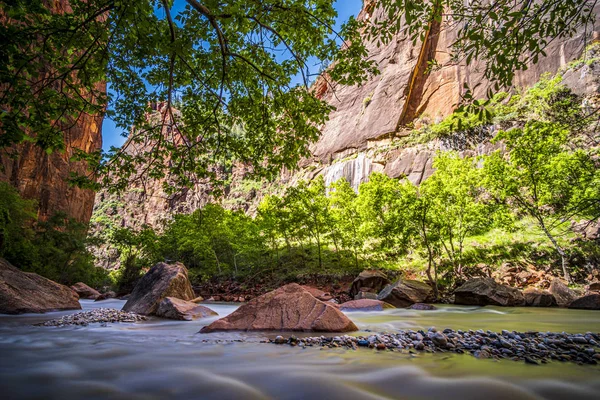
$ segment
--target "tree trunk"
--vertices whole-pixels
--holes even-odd
[[[566,265],[566,254],[559,244],[557,242],[553,236],[549,231],[545,225],[544,221],[540,218],[538,218],[538,222],[539,222],[542,229],[553,245],[559,254],[561,258],[561,264],[564,278],[568,283],[572,283],[572,281]]]

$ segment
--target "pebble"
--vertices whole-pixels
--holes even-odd
[[[52,326],[56,327],[71,326],[87,326],[91,323],[101,323],[101,326],[106,326],[106,323],[115,323],[122,322],[133,323],[147,320],[148,317],[115,309],[103,308],[98,308],[90,311],[80,312],[73,314],[66,315],[60,318],[35,324],[37,326]]]
[[[590,333],[574,335],[563,332],[559,333],[546,332],[540,333],[532,331],[526,332],[509,332],[505,330],[500,333],[480,330],[474,331],[468,331],[454,330],[447,328],[441,332],[430,328],[426,333],[421,330],[417,332],[410,330],[400,330],[393,333],[386,332],[364,336],[346,336],[302,338],[303,344],[308,347],[317,346],[324,348],[343,348],[356,350],[360,347],[381,350],[389,349],[399,351],[406,350],[411,354],[419,352],[453,352],[459,354],[470,354],[478,358],[509,359],[537,365],[547,363],[555,360],[564,362],[569,361],[581,364],[596,365],[600,359],[600,351],[594,339],[599,335]],[[271,343],[287,343],[293,345],[297,339],[291,340],[279,336],[274,340],[270,340]]]

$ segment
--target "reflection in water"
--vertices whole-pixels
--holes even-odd
[[[322,398],[333,399],[385,399],[389,398],[420,399],[426,398],[439,399],[598,399],[600,391],[599,367],[557,363],[535,366],[509,361],[479,360],[469,355],[447,354],[416,354],[362,349],[351,351],[339,349],[299,348],[258,343],[265,338],[276,334],[252,333],[226,333],[198,334],[199,329],[217,318],[186,322],[153,319],[137,324],[91,325],[87,327],[35,327],[31,324],[67,314],[63,312],[43,315],[0,316],[0,380],[4,398],[13,399],[161,399],[166,398],[189,399],[258,399],[273,398],[296,399]],[[600,332],[600,316],[597,312],[556,309],[512,309],[440,306],[439,311],[391,310],[380,313],[348,313],[359,328],[376,332],[430,327],[459,329],[565,331],[573,333],[591,331]],[[82,301],[84,309],[99,307],[121,308],[123,301],[112,300],[99,303]],[[235,305],[213,304],[212,308],[223,317],[236,309]]]

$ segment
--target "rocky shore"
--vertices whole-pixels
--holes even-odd
[[[36,326],[53,326],[57,327],[70,326],[87,326],[92,323],[103,323],[101,324],[122,322],[129,323],[133,323],[147,320],[147,317],[140,315],[115,309],[101,308],[94,310],[67,315],[60,318],[51,320],[36,324]]]
[[[600,335],[588,332],[584,334],[525,332],[510,332],[505,330],[500,333],[480,330],[468,331],[446,329],[439,331],[435,328],[431,328],[427,331],[403,330],[396,333],[383,333],[366,336],[357,336],[315,337],[299,338],[292,336],[286,340],[282,335],[268,341],[272,343],[303,347],[342,348],[356,350],[360,347],[385,351],[407,352],[413,354],[424,352],[429,353],[441,353],[448,352],[462,354],[470,354],[481,359],[506,359],[533,364],[544,364],[553,360],[581,364],[597,365],[600,360]]]

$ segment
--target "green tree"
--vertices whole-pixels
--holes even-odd
[[[36,209],[34,201],[22,199],[17,190],[7,183],[0,181],[0,257],[4,257],[15,263],[16,266],[20,264],[14,260],[31,255],[31,241],[34,236],[33,226],[36,219]]]
[[[437,229],[439,241],[453,265],[455,274],[462,276],[464,244],[467,237],[480,232],[490,227],[493,221],[492,214],[494,210],[483,201],[482,171],[477,164],[479,159],[470,157],[461,157],[455,152],[442,152],[435,157],[433,165],[436,170],[433,175],[423,182],[419,190],[421,203],[419,212],[427,214],[419,219],[430,223],[430,228]],[[427,233],[422,232],[423,241],[432,239]]]
[[[138,172],[157,179],[169,172],[173,178],[171,188],[193,184],[199,178],[217,178],[211,165],[228,163],[233,159],[253,165],[257,173],[269,174],[284,166],[293,167],[302,155],[307,155],[307,144],[318,138],[318,126],[323,123],[331,107],[309,90],[313,64],[335,61],[328,70],[328,81],[349,84],[357,83],[376,71],[359,36],[359,25],[351,19],[339,33],[334,31],[336,12],[332,1],[312,0],[219,1],[211,0],[151,0],[133,1],[111,0],[68,0],[69,7],[51,8],[45,0],[1,1],[3,16],[0,32],[2,43],[0,73],[1,147],[30,140],[50,152],[64,148],[63,130],[73,125],[84,114],[99,114],[108,106],[107,114],[124,130],[136,125],[138,131],[122,149],[113,149],[97,171],[105,174],[106,182],[123,189]],[[146,122],[146,116],[157,103],[165,106],[158,111],[158,121]],[[134,156],[128,147],[152,143]],[[100,157],[80,155],[97,164]],[[107,96],[103,89],[104,81],[111,87]],[[301,76],[301,84],[294,83],[294,76]],[[171,106],[176,104],[179,111],[175,113]]]
[[[369,176],[369,181],[360,185],[357,203],[357,208],[362,221],[361,231],[365,238],[369,238],[377,250],[386,254],[396,254],[405,252],[411,239],[412,231],[412,226],[410,222],[410,208],[413,197],[413,190],[409,182],[391,178],[381,173],[374,173]]]
[[[564,222],[575,213],[574,203],[590,184],[596,168],[589,156],[582,150],[571,150],[568,145],[569,130],[560,124],[550,122],[530,121],[524,127],[500,132],[495,140],[503,142],[506,146],[507,154],[498,151],[485,159],[486,185],[494,196],[501,200],[507,200],[521,212],[532,217],[560,255],[563,273],[566,280],[571,281],[565,251],[558,242],[552,229]]]
[[[597,2],[593,0],[578,0],[566,1],[544,0],[537,1],[523,0],[471,0],[467,2],[450,0],[380,0],[376,4],[383,8],[383,17],[375,21],[368,29],[370,37],[384,43],[390,42],[393,34],[402,33],[415,42],[424,41],[430,35],[437,34],[443,24],[454,24],[460,27],[456,31],[457,35],[451,47],[450,63],[465,61],[467,65],[480,60],[483,76],[495,84],[495,90],[512,85],[516,73],[527,69],[529,64],[538,62],[541,57],[546,55],[545,50],[552,41],[573,37],[578,30],[593,24],[595,20],[594,8]]]
[[[330,190],[330,203],[332,220],[342,245],[353,253],[356,268],[359,268],[359,256],[364,244],[360,229],[362,222],[361,216],[358,209],[358,195],[352,188],[349,182],[344,178],[332,183]]]
[[[326,235],[331,233],[330,229],[331,225],[329,210],[329,200],[326,195],[326,190],[324,176],[320,175],[309,183],[303,181],[299,182],[297,186],[289,188],[286,193],[285,200],[286,208],[290,211],[291,220],[295,222],[300,238],[301,232],[306,232],[310,238],[314,239],[317,246],[319,268],[323,266],[322,255],[322,248],[325,243]]]

